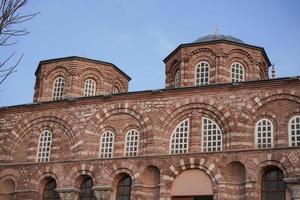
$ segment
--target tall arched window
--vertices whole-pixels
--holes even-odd
[[[180,71],[178,68],[176,72],[175,71],[174,80],[174,87],[176,88],[180,87],[181,77]]]
[[[202,150],[203,152],[220,151],[222,150],[222,134],[220,129],[217,123],[216,123],[212,120],[208,118],[203,117],[202,120]]]
[[[50,161],[51,146],[52,142],[52,133],[48,130],[46,130],[42,132],[39,137],[38,147],[37,156],[37,162],[46,162]]]
[[[103,158],[111,158],[113,155],[114,136],[114,134],[110,131],[106,131],[106,132],[102,134],[100,141],[100,157]]]
[[[262,178],[262,187],[261,199],[264,200],[284,200],[285,198],[285,190],[286,190],[284,181],[283,180],[284,177],[282,172],[278,169],[270,169],[272,170],[267,170],[264,174]]]
[[[84,96],[94,96],[96,93],[96,82],[92,79],[88,79],[85,81],[84,92]]]
[[[196,75],[195,81],[196,79],[196,86],[204,85],[208,85],[209,83],[209,71],[210,67],[208,62],[204,61],[202,61],[196,65],[196,70],[195,77]]]
[[[139,132],[137,130],[133,129],[132,129],[128,131],[126,135],[125,148],[125,156],[136,156],[138,155],[139,145]]]
[[[289,146],[300,146],[300,116],[296,116],[292,118],[291,119],[289,122]]]
[[[231,66],[231,82],[240,82],[245,80],[244,75],[245,77],[245,70],[242,64],[237,62],[234,62]]]
[[[174,128],[176,129],[174,129],[170,139],[170,153],[173,154],[178,154],[187,153],[188,151],[189,132],[189,119],[186,119],[183,121]]]
[[[53,83],[53,88],[52,99],[55,100],[61,100],[63,98],[64,92],[64,78],[60,76],[56,78]]]
[[[256,141],[256,147],[259,148],[269,148],[273,147],[273,126],[272,122],[268,119],[266,118],[262,118],[264,119],[260,119],[256,124],[255,129],[256,135],[255,133]]]
[[[93,180],[89,177],[85,178],[84,180],[80,186],[80,198],[78,199],[83,200],[94,200],[96,199],[94,195],[94,193],[92,189],[93,185]]]
[[[131,180],[130,176],[126,175],[128,176],[126,176],[120,180],[117,186],[116,196],[116,200],[130,200],[131,192]]]
[[[52,180],[49,180],[47,184],[46,184],[44,188],[42,200],[59,200],[59,193],[55,191],[55,190],[57,186],[56,181],[54,179],[50,179]]]

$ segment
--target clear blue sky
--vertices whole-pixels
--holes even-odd
[[[181,43],[191,42],[202,36],[214,33],[216,26],[221,34],[227,34],[241,39],[246,43],[264,47],[271,61],[277,68],[277,77],[282,77],[300,75],[300,0],[294,0],[47,0],[39,1],[31,0],[23,13],[41,12],[36,18],[22,25],[32,32],[28,35],[19,39],[17,44],[8,48],[0,48],[0,59],[2,60],[11,53],[16,51],[18,56],[24,53],[24,57],[19,66],[18,71],[7,79],[5,83],[0,86],[0,106],[22,104],[32,102],[33,91],[35,79],[34,73],[40,60],[76,55],[111,62],[115,64],[132,78],[129,88],[130,91],[136,91],[150,89],[164,88],[164,64],[162,60]]]

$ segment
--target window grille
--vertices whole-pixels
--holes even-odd
[[[204,61],[201,61],[200,63],[196,65],[196,86],[207,85],[209,84],[209,71],[210,67],[208,62]]]
[[[188,151],[189,130],[189,119],[186,119],[183,121],[175,127],[171,136],[170,147],[170,153],[173,154],[178,154],[187,153]]]
[[[244,81],[245,71],[243,65],[237,62],[234,62],[231,66],[231,82],[239,82]]]
[[[213,120],[204,117],[203,119],[202,117],[202,150],[203,152],[220,151],[222,150],[222,136],[221,131],[218,125]]]
[[[136,156],[138,155],[139,141],[139,132],[137,130],[133,129],[132,129],[128,131],[126,135],[125,148],[125,156]]]
[[[300,146],[300,116],[296,116],[292,118],[289,123],[289,145],[292,146]]]
[[[271,121],[265,118],[261,119],[256,123],[256,129],[255,127],[256,133],[256,144],[257,148],[269,148],[273,147],[273,126]]]
[[[106,132],[102,134],[100,141],[100,157],[103,158],[109,158],[113,157],[113,152],[114,138],[114,134],[110,131],[106,131]]]
[[[92,79],[87,79],[85,82],[84,92],[84,96],[94,96],[96,93],[96,82]]]
[[[50,131],[46,130],[40,134],[38,146],[37,157],[37,162],[46,162],[50,161],[51,146],[52,140],[52,135]]]
[[[53,90],[52,99],[55,100],[59,100],[63,99],[64,91],[64,78],[62,77],[57,77],[54,82],[53,85]]]

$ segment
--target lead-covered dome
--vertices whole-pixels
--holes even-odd
[[[228,35],[219,34],[217,35],[207,35],[199,38],[195,41],[194,42],[194,43],[205,42],[214,41],[221,40],[225,40],[239,43],[243,43],[243,44],[245,43],[241,40],[232,36]]]

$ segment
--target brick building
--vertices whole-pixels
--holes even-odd
[[[33,103],[0,108],[0,199],[60,199],[64,200],[83,199],[133,199],[192,200],[271,199],[300,199],[300,77],[271,79],[269,73],[270,62],[263,48],[247,44],[231,36],[217,35],[201,37],[193,43],[179,45],[170,55],[165,58],[166,80],[165,89],[134,92],[128,92],[129,77],[116,66],[111,63],[78,57],[70,57],[41,61],[38,65]]]

